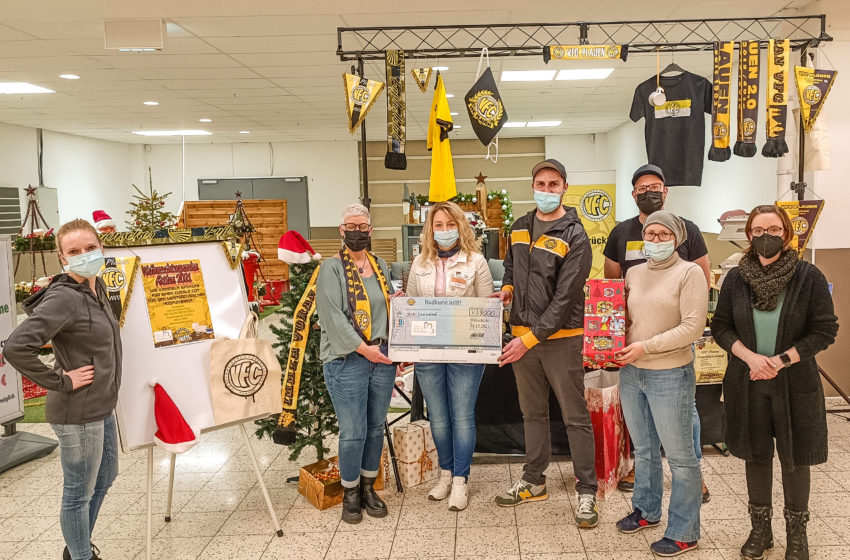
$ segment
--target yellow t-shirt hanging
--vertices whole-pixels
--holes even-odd
[[[438,74],[436,86],[430,113],[427,140],[427,149],[432,152],[429,197],[429,201],[436,202],[449,200],[457,195],[453,164],[448,134],[453,128],[453,124],[444,84],[442,77]]]

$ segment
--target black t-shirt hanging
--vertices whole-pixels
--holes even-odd
[[[688,185],[700,186],[705,152],[705,113],[711,114],[712,96],[712,85],[707,79],[686,71],[677,76],[661,76],[660,82],[665,91],[667,101],[662,107],[655,107],[649,104],[649,95],[656,90],[656,76],[646,80],[636,88],[629,117],[635,122],[645,117],[645,138],[648,162],[658,166],[664,171],[667,186]]]

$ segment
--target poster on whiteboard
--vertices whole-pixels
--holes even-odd
[[[146,301],[155,348],[159,348],[213,339],[215,336],[200,261],[195,259],[168,262],[142,263],[141,268]]]
[[[2,351],[9,336],[17,325],[12,262],[12,250],[10,237],[6,235],[0,238],[0,423],[4,423],[19,419],[24,415],[24,409],[22,383],[20,376],[2,357]]]

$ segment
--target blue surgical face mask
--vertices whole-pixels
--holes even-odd
[[[553,212],[560,206],[563,193],[551,193],[534,190],[534,199],[537,206],[540,211],[545,214]]]
[[[96,276],[104,265],[104,257],[101,249],[97,249],[77,255],[71,256],[66,258],[67,262],[66,270],[85,278],[91,278]]]
[[[434,238],[437,244],[443,249],[448,249],[455,245],[459,238],[459,233],[457,229],[451,229],[453,230],[438,231],[434,231]]]
[[[666,260],[672,255],[675,249],[674,240],[668,240],[670,241],[658,242],[658,243],[646,241],[644,243],[644,251],[649,258],[654,261],[659,262]]]

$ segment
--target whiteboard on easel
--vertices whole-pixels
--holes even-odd
[[[153,436],[157,429],[154,414],[154,392],[148,382],[155,377],[180,410],[189,425],[203,430],[216,427],[210,393],[210,347],[214,340],[204,339],[190,343],[155,348],[141,269],[135,276],[121,331],[123,351],[122,378],[116,413],[122,449],[126,452],[153,444]],[[241,266],[232,269],[221,240],[207,242],[168,244],[133,247],[104,247],[105,257],[139,257],[139,267],[147,263],[157,263],[196,260],[200,262],[213,330],[216,337],[237,338],[249,312]]]
[[[1,235],[0,240],[0,424],[20,419],[24,416],[24,408],[22,384],[21,378],[17,371],[1,357],[7,339],[17,325],[15,290],[13,281],[12,246],[10,235]]]

